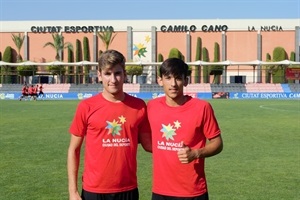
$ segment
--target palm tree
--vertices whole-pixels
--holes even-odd
[[[22,47],[24,40],[25,36],[23,35],[22,37],[21,35],[20,33],[17,35],[12,34],[12,39],[17,48],[18,53],[17,58],[17,62],[18,62],[22,61],[21,54],[20,56],[20,51]]]
[[[111,30],[106,30],[108,31],[101,32],[97,32],[97,33],[99,37],[102,41],[105,46],[106,51],[108,49],[110,45],[113,41],[116,35],[116,33],[113,37],[113,31]]]
[[[55,59],[59,61],[61,61],[62,60],[61,55],[60,55],[63,50],[67,48],[68,49],[73,50],[73,48],[72,44],[68,42],[64,43],[64,38],[61,34],[57,33],[53,34],[52,33],[53,42],[47,42],[44,46],[44,47],[49,46],[50,46],[56,50],[56,54]]]
[[[68,42],[64,43],[64,37],[59,33],[54,33],[56,34],[52,34],[53,42],[47,42],[43,47],[50,46],[54,49],[55,49],[56,53],[55,59],[58,61],[62,61],[62,53],[63,49],[68,49],[73,50],[73,46],[72,44]],[[62,76],[65,72],[65,67],[63,66],[48,66],[48,71],[50,71],[53,75],[55,74],[59,76],[60,78],[60,82],[62,82]]]

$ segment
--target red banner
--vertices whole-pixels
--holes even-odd
[[[300,68],[286,68],[286,79],[296,80],[300,80]]]

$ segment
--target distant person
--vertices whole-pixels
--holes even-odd
[[[137,161],[136,161],[138,142],[140,142],[145,150],[151,152],[152,150],[150,126],[148,122],[145,102],[128,94],[123,91],[123,84],[126,79],[125,64],[125,58],[120,52],[113,50],[108,50],[101,54],[98,63],[99,70],[98,77],[103,85],[103,92],[80,102],[70,127],[71,138],[68,153],[68,173],[69,199],[98,200],[139,200],[139,194],[137,184]],[[82,192],[80,196],[78,189],[78,173],[79,169],[80,153],[83,141],[85,141],[84,167],[82,179]]]
[[[39,98],[44,98],[44,94],[43,89],[44,89],[42,83],[39,87],[38,99]]]
[[[38,85],[34,86],[33,87],[32,92],[32,96],[33,100],[37,100],[38,90]]]
[[[20,101],[25,98],[27,101],[28,95],[28,87],[25,83],[22,88],[21,94],[22,94],[19,99]]]
[[[32,85],[28,87],[28,96],[31,100],[33,97],[33,92],[34,86]]]
[[[208,200],[208,194],[204,163],[205,158],[216,155],[222,151],[223,145],[220,129],[212,108],[208,102],[184,94],[183,89],[188,83],[188,65],[180,59],[174,58],[169,58],[163,62],[159,70],[158,84],[164,88],[165,96],[156,98],[148,102],[148,117],[152,132],[153,168],[153,177],[152,200]]]

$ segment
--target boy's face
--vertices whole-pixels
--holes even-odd
[[[158,81],[159,85],[163,87],[166,97],[173,99],[175,99],[179,98],[183,96],[183,88],[188,85],[187,84],[188,82],[186,77],[185,79],[183,74],[181,77],[175,77],[172,75],[163,75],[163,76],[158,78]]]
[[[115,95],[123,92],[123,84],[126,77],[125,71],[123,69],[121,65],[117,65],[113,66],[107,66],[101,70],[101,72],[98,71],[98,77],[101,82],[102,80],[103,88],[104,88],[103,92]]]

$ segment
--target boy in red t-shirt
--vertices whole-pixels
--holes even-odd
[[[24,84],[22,88],[21,94],[22,92],[22,94],[19,99],[20,101],[24,98],[26,98],[27,100],[28,96],[28,88],[26,84]]]
[[[212,108],[208,102],[188,96],[183,94],[183,89],[188,83],[188,65],[180,59],[175,58],[171,58],[164,61],[161,66],[158,82],[163,88],[166,95],[149,101],[147,106],[149,123],[150,123],[152,132],[153,154],[153,177],[152,200],[208,200],[208,193],[204,170],[204,158],[214,156],[222,151],[223,145],[219,127]],[[209,141],[206,145],[207,139]]]
[[[38,85],[34,86],[31,87],[33,87],[32,90],[32,96],[35,101],[37,98],[38,89]]]
[[[126,94],[123,90],[123,84],[126,79],[125,64],[125,59],[123,55],[117,51],[113,50],[109,50],[101,54],[98,63],[99,70],[97,75],[103,86],[103,92],[80,102],[78,106],[72,123],[70,127],[71,138],[68,153],[68,170],[69,192],[69,199],[79,199],[92,200],[96,199],[101,200],[113,199],[124,200],[138,200],[138,193],[136,172],[137,170],[137,163],[136,159],[138,143],[140,142],[145,150],[151,152],[152,150],[150,126],[148,122],[145,101]],[[84,171],[82,178],[82,193],[80,198],[77,186],[77,181],[81,146],[85,139]]]
[[[43,98],[44,96],[43,90],[43,86],[42,83],[39,87],[38,99],[39,98]]]
[[[28,87],[28,96],[30,99],[33,98],[33,87],[34,89],[33,85],[32,85]]]

